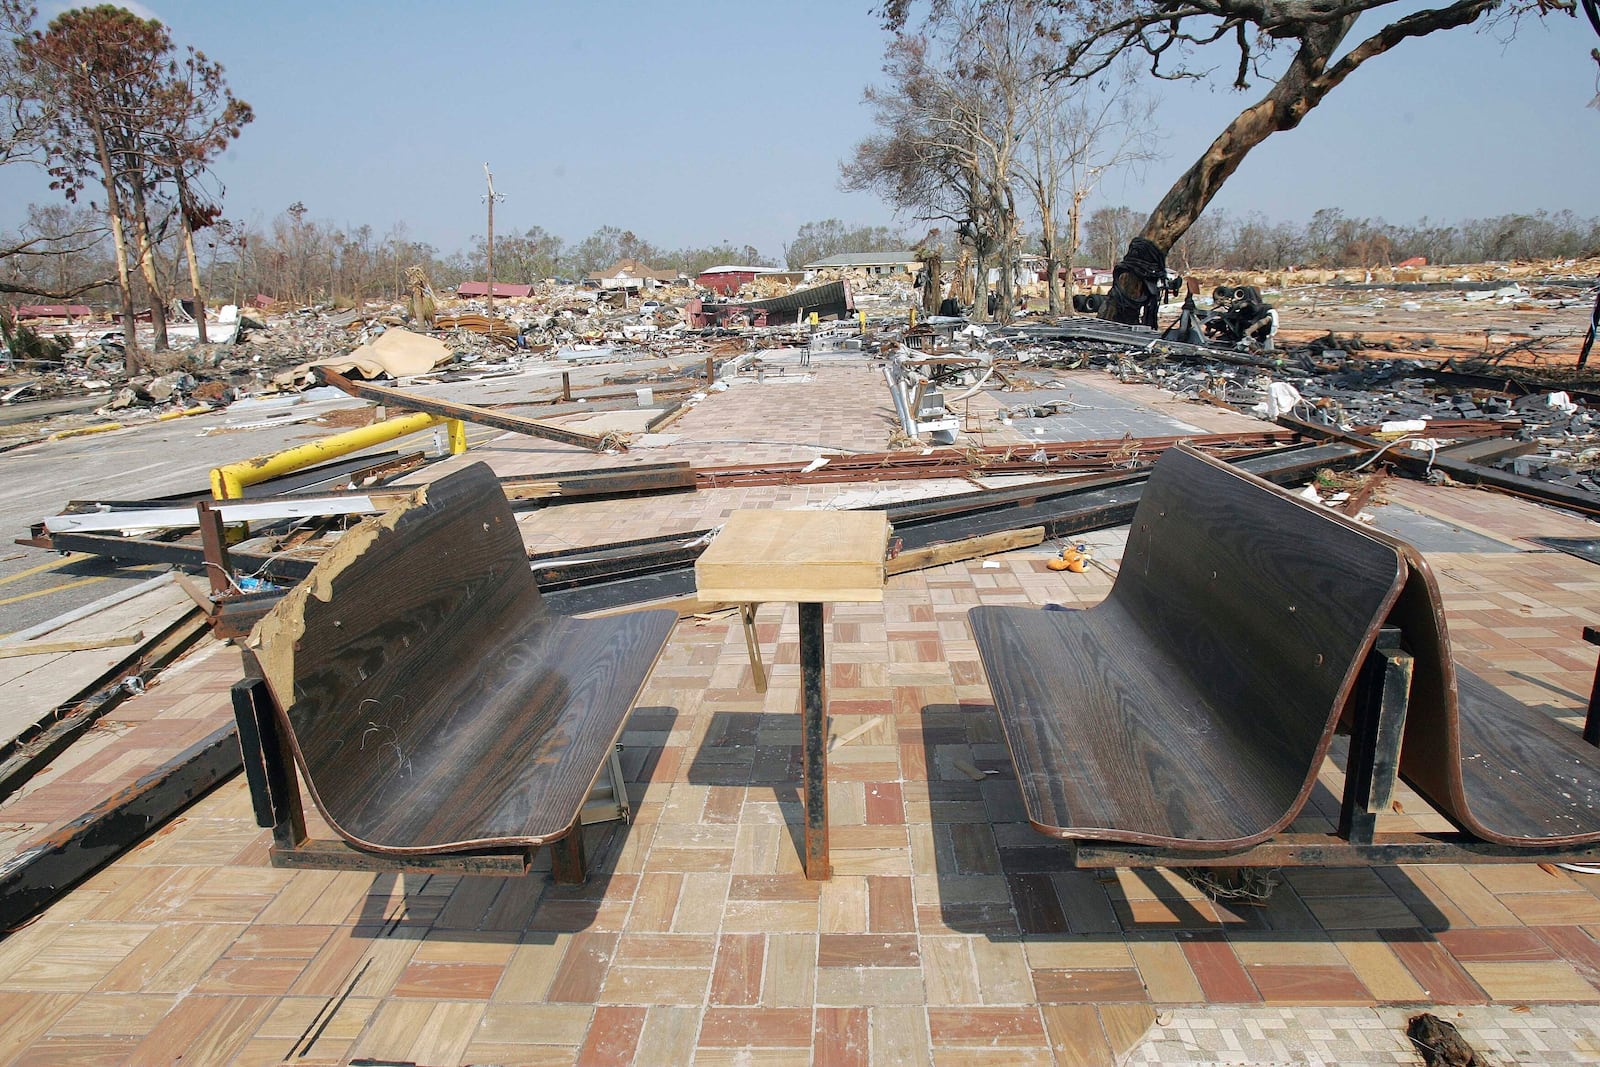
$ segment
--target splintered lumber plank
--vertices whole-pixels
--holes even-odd
[[[37,724],[53,716],[59,707],[97,689],[143,655],[146,650],[136,645],[93,649],[42,656],[0,660],[0,747],[35,728]],[[109,608],[93,619],[94,629],[101,632],[143,631],[147,635],[163,633],[195,609],[193,603],[180,587],[170,584],[150,589],[136,598]],[[76,636],[68,629],[58,639],[69,640]],[[20,642],[6,647],[20,647]]]
[[[886,562],[886,570],[889,576],[1037,545],[1044,541],[1044,526],[1035,526],[1019,530],[979,536],[956,541],[937,544],[904,552]]]
[[[592,435],[472,405],[420,396],[397,389],[354,381],[325,367],[317,367],[314,371],[323,381],[351,395],[403,409],[417,411],[590,449],[599,452],[612,449],[623,450],[626,446],[617,434]]]
[[[830,751],[848,744],[879,726],[883,721],[883,716],[875,716],[842,735],[834,737],[830,742],[829,747]]]
[[[78,639],[49,642],[36,642],[15,646],[0,647],[0,659],[81,651],[132,645],[143,639],[143,630],[131,633],[94,635]]]
[[[691,467],[685,462],[604,471],[556,472],[547,475],[501,478],[501,485],[508,499],[514,501],[558,498],[564,500],[604,496],[692,490],[696,489],[696,477]]]

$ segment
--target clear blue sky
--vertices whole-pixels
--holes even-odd
[[[878,76],[884,39],[868,0],[704,0],[696,4],[529,2],[426,3],[343,0],[246,5],[205,0],[151,0],[142,8],[224,65],[235,92],[254,106],[257,118],[219,167],[230,217],[262,222],[299,200],[316,219],[379,231],[403,220],[412,236],[450,252],[484,231],[482,163],[490,162],[505,202],[496,209],[497,233],[537,225],[575,242],[605,223],[628,228],[661,247],[748,242],[775,259],[803,222],[831,217],[857,223],[893,222],[889,209],[869,195],[838,190],[838,163],[870,128],[860,91]],[[1234,214],[1258,209],[1274,220],[1302,221],[1321,206],[1401,222],[1568,208],[1584,216],[1599,214],[1600,112],[1585,107],[1595,92],[1594,35],[1582,21],[1562,17],[1525,23],[1514,40],[1468,28],[1408,43],[1368,64],[1293,131],[1274,136],[1252,153],[1215,203]],[[1224,80],[1215,87],[1161,86],[1165,158],[1139,178],[1111,179],[1090,207],[1121,202],[1144,213],[1231,117],[1265,88],[1239,94],[1226,87],[1228,56],[1217,53]],[[28,201],[54,198],[37,171],[0,168],[0,226],[15,225]]]

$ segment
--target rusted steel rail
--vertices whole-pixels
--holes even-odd
[[[1022,444],[830,456],[821,468],[807,462],[751,464],[696,468],[696,476],[700,488],[781,484],[810,484],[851,481],[902,480],[1140,468],[1149,465],[1166,449],[1183,440],[1219,458],[1230,458],[1298,443],[1303,437],[1290,429],[1247,433],[1110,439]]]

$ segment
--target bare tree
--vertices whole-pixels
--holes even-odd
[[[153,149],[159,158],[159,170],[171,175],[177,199],[177,211],[195,306],[198,341],[206,343],[205,298],[193,236],[195,231],[211,227],[221,218],[220,191],[213,198],[198,193],[212,163],[254,118],[250,105],[234,97],[223,77],[222,67],[191,47],[183,60],[170,64],[153,136]]]
[[[45,142],[55,117],[51,100],[19,51],[16,43],[32,34],[37,9],[22,0],[0,0],[0,165],[23,163],[43,165]]]
[[[0,280],[0,292],[67,301],[80,295],[115,283],[115,278],[106,276],[100,256],[107,233],[106,226],[96,213],[60,205],[45,207],[30,205],[28,219],[18,233],[0,236],[0,262],[7,263],[12,277]]]
[[[151,309],[159,348],[164,345],[164,314],[149,232],[145,192],[149,183],[146,150],[159,105],[164,56],[171,44],[161,23],[141,19],[125,10],[107,5],[92,9],[68,11],[17,44],[24,72],[38,78],[45,92],[57,105],[48,140],[52,185],[73,202],[91,176],[103,185],[123,308],[125,361],[131,373],[140,365],[126,229],[130,221],[138,240],[138,263],[152,294]]]
[[[1064,82],[1049,82],[1040,96],[1042,111],[1032,128],[1018,176],[1033,199],[1040,218],[1042,251],[1046,260],[1049,313],[1056,317],[1064,312],[1059,276],[1064,270],[1067,277],[1066,293],[1069,301],[1074,290],[1071,272],[1082,244],[1082,206],[1105,176],[1116,169],[1149,161],[1156,156],[1157,137],[1153,128],[1154,98],[1138,89],[1135,68],[1125,63],[1096,86],[1084,86],[1069,96]],[[1065,231],[1060,230],[1063,203],[1066,215]]]
[[[1016,202],[1016,171],[1022,146],[1037,118],[1045,64],[1034,33],[1039,6],[1034,0],[949,0],[934,6],[918,35],[898,35],[888,46],[885,68],[889,85],[866,90],[879,132],[860,143],[842,172],[846,187],[876,189],[892,203],[923,220],[949,219],[974,250],[980,293],[974,315],[986,318],[987,260],[992,251],[1002,253],[997,305],[1003,322],[1011,317],[1013,280],[1020,242],[1020,222]]]
[[[1210,71],[1192,62],[1211,45],[1232,49],[1235,89],[1248,90],[1252,78],[1270,78],[1273,84],[1265,96],[1235,117],[1161,200],[1145,224],[1142,235],[1163,251],[1169,250],[1206,207],[1252,149],[1272,134],[1296,128],[1306,115],[1362,65],[1408,41],[1492,18],[1512,22],[1531,15],[1576,14],[1578,0],[1461,0],[1393,17],[1363,39],[1347,44],[1359,18],[1370,13],[1382,18],[1410,6],[1395,0],[1050,0],[1051,17],[1039,20],[1039,33],[1063,43],[1050,76],[1078,84],[1098,77],[1129,53],[1143,56],[1153,77],[1168,79],[1202,78]],[[916,0],[887,0],[883,8],[886,24],[894,30],[904,25]],[[951,0],[931,0],[935,13]],[[1288,55],[1279,70],[1265,72]]]

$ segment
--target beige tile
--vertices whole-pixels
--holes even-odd
[[[1205,997],[1182,949],[1175,941],[1164,939],[1132,941],[1128,946],[1153,1003],[1202,1003]]]
[[[885,1067],[929,1067],[931,1059],[926,1013],[921,1007],[874,1006],[871,1011],[871,1063]]]
[[[1345,960],[1369,991],[1380,1001],[1402,1002],[1425,999],[1426,993],[1388,944],[1378,937],[1376,931],[1366,931],[1357,936],[1337,938],[1335,942]]]
[[[973,956],[971,938],[952,936],[922,936],[920,944],[927,1003],[931,1005],[977,1004],[983,1002],[976,963]]]
[[[1488,962],[1466,961],[1461,964],[1494,1000],[1500,1002],[1523,1001],[1579,1001],[1600,1003],[1600,991],[1583,979],[1571,964],[1565,961],[1520,962]]]
[[[1023,944],[1028,964],[1032,969],[1111,969],[1133,967],[1135,963],[1128,944],[1118,939],[1065,937],[1061,938],[1028,938]]]

